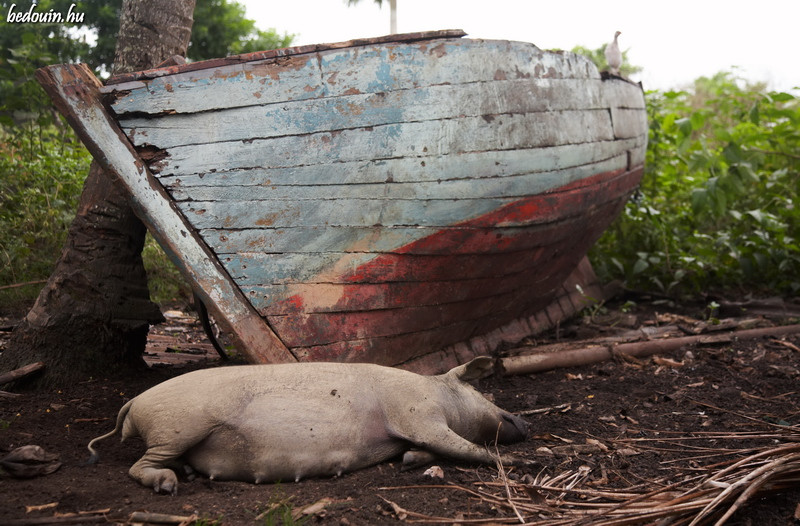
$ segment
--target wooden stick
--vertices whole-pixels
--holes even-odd
[[[8,372],[0,374],[0,385],[5,384],[29,375],[44,368],[45,366],[44,362],[36,362]]]
[[[189,516],[182,516],[158,513],[137,511],[132,513],[129,518],[129,522],[134,523],[168,524],[188,524],[198,519],[195,515]]]
[[[800,324],[783,326],[735,331],[720,334],[679,337],[620,344],[611,346],[598,346],[554,353],[543,353],[505,357],[499,360],[500,369],[507,375],[526,374],[545,371],[557,368],[570,367],[594,363],[610,359],[616,354],[638,357],[648,356],[654,354],[671,352],[687,345],[696,344],[724,343],[736,340],[755,339],[767,336],[782,336],[800,333]],[[529,348],[521,348],[516,351],[526,350]]]
[[[60,516],[12,519],[4,521],[3,524],[7,526],[27,526],[50,525],[84,524],[89,523],[107,523],[108,520],[104,513],[103,515],[76,515]]]
[[[43,284],[47,282],[47,280],[34,280],[36,281],[31,281],[18,283],[9,285],[0,286],[0,290],[4,290],[23,287],[25,286]]]

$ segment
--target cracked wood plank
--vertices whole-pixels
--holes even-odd
[[[527,78],[558,78],[601,79],[595,67],[588,59],[571,53],[557,54],[540,50],[531,44],[502,41],[484,41],[477,47],[472,40],[453,39],[427,43],[380,45],[332,50],[317,53],[250,62],[224,69],[212,68],[148,80],[137,86],[108,86],[104,91],[112,94],[118,91],[120,96],[111,105],[116,114],[141,112],[158,114],[164,112],[189,113],[295,100],[303,100],[352,94],[389,92],[414,87]]]
[[[434,200],[478,200],[500,198],[517,198],[555,190],[559,187],[585,178],[598,172],[606,172],[627,168],[628,156],[624,151],[615,157],[594,163],[558,170],[499,176],[494,170],[460,178],[450,178],[439,181],[421,182],[398,182],[394,180],[381,182],[361,183],[356,182],[322,185],[278,185],[272,180],[265,184],[244,186],[232,185],[212,185],[171,188],[171,194],[176,201],[211,201],[224,202],[291,201],[301,203],[305,206],[317,206],[306,201],[352,199],[371,200],[423,201]],[[214,180],[214,176],[208,176],[208,184]],[[328,224],[334,224],[331,217]],[[460,162],[454,158],[451,162]]]
[[[273,160],[262,163],[273,166],[211,171],[175,176],[162,176],[158,179],[171,191],[198,186],[288,186],[295,185],[324,187],[330,185],[404,183],[423,183],[462,180],[492,176],[500,178],[543,172],[550,172],[602,162],[622,154],[631,156],[631,166],[641,165],[645,139],[640,136],[634,139],[562,145],[553,147],[495,151],[488,155],[484,152],[461,153],[456,157],[444,156],[429,156],[424,159],[416,158],[379,159],[341,162],[322,165],[282,166]],[[458,163],[459,170],[452,169],[454,162]]]
[[[306,134],[333,130],[445,119],[456,117],[488,116],[512,113],[520,114],[592,109],[607,110],[608,106],[603,96],[602,81],[581,81],[574,79],[514,79],[487,83],[470,83],[459,85],[441,85],[370,94],[361,94],[319,98],[315,100],[291,100],[263,105],[203,112],[148,116],[138,113],[133,116],[120,115],[120,125],[135,145],[151,144],[161,149],[182,145]],[[259,116],[253,120],[253,113]]]
[[[516,114],[493,117],[471,117],[422,122],[400,123],[360,129],[350,129],[304,135],[181,146],[169,149],[169,155],[153,169],[161,175],[180,175],[208,172],[221,167],[226,170],[257,167],[285,167],[398,158],[416,158],[421,162],[431,157],[478,152],[487,152],[608,141],[614,140],[610,113],[606,110],[588,110],[537,114]]]

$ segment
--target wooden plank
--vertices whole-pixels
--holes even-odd
[[[223,261],[238,284],[248,292],[248,297],[263,312],[268,312],[270,303],[298,295],[295,284],[407,283],[437,283],[450,276],[454,279],[478,279],[501,278],[512,275],[541,262],[556,247],[563,247],[566,242],[587,229],[570,228],[560,232],[556,231],[552,236],[562,238],[562,243],[545,244],[521,250],[483,254],[422,255],[411,253],[361,254],[357,253],[339,254],[334,253],[316,254],[244,254],[223,257]],[[617,213],[625,199],[621,198],[609,204]]]
[[[614,137],[621,139],[634,138],[642,135],[643,131],[647,131],[647,117],[646,112],[638,109],[618,108],[610,108],[614,132]]]
[[[274,200],[268,201],[227,202],[223,201],[191,201],[178,204],[191,222],[197,229],[245,229],[253,226],[279,228],[287,227],[344,226],[360,227],[367,226],[398,227],[447,227],[522,202],[536,202],[536,197],[521,199],[514,197],[504,198],[400,200],[377,197],[373,199],[323,199],[299,201]],[[552,216],[531,212],[529,217],[519,220],[516,225],[543,223],[550,221]],[[591,198],[584,198],[583,202],[590,204]],[[575,182],[579,183],[587,178],[583,178]]]
[[[448,179],[432,182],[398,182],[394,181],[362,184],[355,183],[301,186],[297,185],[287,186],[268,185],[256,186],[198,186],[174,189],[170,192],[175,201],[207,201],[252,203],[258,201],[295,201],[301,206],[303,201],[353,199],[376,200],[420,201],[438,199],[455,199],[466,200],[517,197],[522,197],[543,193],[598,173],[627,168],[627,153],[616,157],[592,164],[587,164],[560,170],[528,173],[498,177],[496,172],[475,173],[469,178]]]
[[[284,337],[289,347],[303,347],[345,341],[376,338],[431,330],[463,321],[475,322],[490,313],[500,311],[506,313],[523,294],[518,288],[503,294],[494,295],[490,297],[442,305],[415,306],[399,309],[364,311],[345,313],[317,313],[268,317],[270,322]]]
[[[262,285],[243,287],[244,292],[262,315],[272,315],[329,312],[365,311],[400,308],[411,305],[422,306],[439,305],[487,297],[522,288],[528,290],[535,286],[535,278],[539,277],[537,265],[564,246],[565,240],[584,234],[586,229],[575,221],[548,229],[543,233],[549,239],[542,239],[540,245],[512,252],[502,266],[492,266],[499,258],[489,258],[485,267],[481,268],[471,263],[487,255],[469,254],[470,258],[456,258],[449,256],[428,259],[426,266],[430,271],[430,280],[421,285],[419,281],[396,281],[403,278],[421,277],[402,271],[396,273],[395,280],[378,283],[367,282],[355,283],[327,283],[311,282],[283,285]],[[616,203],[609,203],[603,209],[617,208]],[[457,272],[435,272],[457,267]]]
[[[270,186],[295,185],[318,186],[350,184],[425,182],[476,178],[488,175],[502,177],[564,169],[604,161],[626,152],[642,150],[646,140],[646,136],[633,139],[562,145],[550,147],[484,152],[461,153],[456,157],[447,156],[381,159],[343,162],[324,165],[296,166],[277,166],[273,168],[250,168],[227,170],[214,170],[176,176],[163,176],[158,179],[170,190],[198,186]],[[278,164],[271,160],[269,164]]]
[[[507,291],[520,289],[531,290],[538,275],[537,267],[548,254],[557,253],[568,241],[571,247],[578,251],[576,240],[588,235],[593,241],[609,218],[615,216],[626,197],[622,195],[600,206],[592,209],[585,218],[569,220],[544,228],[530,239],[520,241],[518,236],[510,238],[507,246],[499,245],[496,254],[512,253],[511,265],[498,264],[494,258],[479,278],[474,274],[483,270],[470,263],[490,252],[486,240],[494,239],[491,233],[483,236],[484,254],[464,252],[460,254],[478,257],[457,259],[442,250],[442,258],[426,258],[424,267],[430,270],[430,280],[420,287],[420,281],[398,281],[414,277],[411,273],[400,270],[394,280],[377,283],[370,282],[350,283],[309,282],[283,285],[256,285],[243,287],[245,294],[262,315],[297,314],[304,313],[361,311],[399,308],[410,305],[438,305],[490,296]],[[587,223],[599,226],[587,229]],[[415,254],[413,247],[405,254]],[[459,270],[447,273],[447,268]],[[532,276],[528,274],[532,269],[536,274]]]
[[[540,51],[535,45],[517,42],[455,39],[428,43],[392,44],[324,51],[320,53],[277,58],[178,74],[149,80],[144,87],[127,89],[118,93],[112,107],[117,114],[132,113],[192,113],[224,108],[244,107],[259,104],[361,93],[389,92],[410,87],[494,81],[521,78],[563,78],[600,79],[597,70],[588,59],[570,53],[560,54]]]
[[[642,85],[618,78],[603,79],[604,87],[603,92],[604,106],[608,108],[646,109],[646,105]]]
[[[377,225],[386,227],[405,226],[442,227],[506,206],[514,202],[516,198],[472,199],[471,200],[455,199],[403,200],[387,199],[327,199],[299,201],[280,200],[235,202],[223,201],[191,201],[179,203],[179,207],[196,229],[231,229],[248,228],[254,225],[266,227],[288,227],[293,225],[301,227],[328,226],[354,226]]]
[[[182,64],[177,64],[173,67],[163,63],[153,69],[116,75],[110,78],[107,84],[119,85],[119,84],[146,80],[175,74],[236,65],[245,63],[312,53],[333,49],[369,46],[380,44],[403,42],[407,43],[425,40],[452,38],[460,38],[467,35],[462,29],[447,29],[441,30],[384,35],[384,36],[354,39],[342,42],[305,45],[254,52]]]
[[[524,288],[519,288],[514,292],[497,296],[480,308],[469,311],[462,317],[452,315],[452,323],[436,325],[428,329],[379,337],[370,337],[345,341],[336,341],[325,344],[293,348],[301,359],[308,360],[342,359],[354,361],[374,361],[391,366],[479,334],[485,334],[506,324],[509,319],[539,311],[549,304],[570,270],[576,266],[575,256],[581,251],[586,251],[603,229],[600,225],[590,234],[582,238],[580,250],[575,253],[567,251],[561,254],[531,280],[530,286],[536,288],[538,294],[532,295]],[[388,319],[382,321],[378,316],[370,322],[376,324],[391,323],[389,318],[408,318],[397,311],[383,311]],[[304,327],[303,332],[316,329]]]
[[[343,313],[398,309],[410,306],[432,306],[483,298],[533,285],[529,267],[513,276],[465,279],[454,276],[450,280],[430,281],[421,286],[419,282],[397,282],[348,284],[326,283],[307,283],[284,286],[273,285],[248,287],[243,290],[255,307],[263,316],[296,315],[318,313]]]
[[[555,79],[515,79],[504,81],[432,86],[371,94],[358,94],[307,100],[292,100],[264,105],[188,114],[170,114],[154,117],[120,117],[120,125],[135,145],[147,144],[164,149],[182,145],[315,133],[326,131],[409,122],[417,122],[469,116],[490,116],[508,113],[530,113],[575,110],[608,109],[603,100],[604,82],[599,80]]]
[[[172,207],[165,192],[153,178],[102,104],[98,89],[100,84],[85,64],[52,66],[36,71],[37,78],[95,158],[111,174],[117,177],[130,193],[132,207],[172,259],[177,263],[183,274],[195,288],[220,322],[230,330],[238,341],[241,350],[252,362],[269,362],[294,361],[294,358],[233,284],[205,246],[195,236],[191,228]]]
[[[177,175],[207,172],[222,168],[227,169],[300,166],[404,157],[419,158],[420,162],[431,156],[454,155],[465,153],[532,148],[613,140],[613,131],[609,113],[606,109],[497,116],[488,122],[481,117],[470,117],[440,121],[401,123],[362,129],[352,129],[299,136],[292,136],[176,147],[169,150],[169,156],[151,169],[163,175]]]
[[[293,350],[301,360],[332,360],[365,361],[394,365],[480,334],[485,333],[503,325],[510,318],[518,317],[525,313],[540,310],[550,302],[564,277],[562,272],[536,284],[542,286],[538,294],[533,297],[524,289],[496,297],[479,305],[464,306],[460,309],[442,309],[438,311],[412,311],[419,314],[427,328],[391,334],[346,340],[335,340],[328,343],[294,347]],[[420,319],[398,311],[379,311],[363,321],[369,327],[396,324],[400,330],[406,319]],[[325,327],[311,324],[302,326],[302,332],[307,334],[319,328],[325,334]],[[432,316],[438,323],[425,322]],[[298,333],[297,338],[303,339],[303,335]],[[335,337],[335,332],[331,330],[330,335]],[[364,330],[364,335],[370,331]],[[352,331],[357,336],[357,331]]]
[[[445,257],[437,260],[428,256],[412,254],[408,247],[417,244],[452,246],[445,237],[453,234],[452,230],[443,230],[440,234],[417,240],[392,253],[377,254],[366,252],[335,253],[329,250],[321,253],[295,253],[273,254],[258,252],[244,252],[223,257],[222,261],[231,276],[242,286],[314,282],[335,283],[438,280],[453,269],[472,268],[494,275],[500,269],[513,269],[516,262],[508,260],[522,256],[525,252],[516,252],[485,255],[459,254],[454,251],[443,251]],[[641,169],[614,176],[594,186],[585,186],[562,192],[522,199],[471,220],[464,225],[473,228],[551,223],[566,218],[590,213],[609,200],[624,199],[641,177]],[[359,240],[353,240],[354,247],[359,248]],[[375,234],[380,236],[380,231],[376,229]],[[482,277],[481,273],[471,277]]]
[[[528,248],[541,243],[548,243],[555,239],[551,222],[533,225],[500,227],[496,228],[460,226],[441,228],[419,227],[389,227],[378,229],[373,226],[355,227],[304,227],[277,229],[209,230],[201,231],[202,237],[217,254],[226,255],[240,252],[283,253],[357,252],[386,253],[396,252],[429,255],[448,253],[482,253],[486,248],[483,238],[492,239],[493,251],[500,252]],[[436,238],[436,243],[414,243],[418,240]],[[582,220],[577,218],[563,220],[567,222]]]

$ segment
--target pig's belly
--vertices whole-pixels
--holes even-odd
[[[295,406],[292,410],[280,410],[252,415],[253,411],[245,412],[237,421],[223,423],[215,428],[208,437],[185,453],[186,461],[196,470],[214,479],[256,482],[298,481],[303,478],[338,475],[387,460],[405,451],[409,447],[405,441],[391,437],[387,431],[382,414],[371,411],[354,415],[334,410],[324,413],[311,413]]]

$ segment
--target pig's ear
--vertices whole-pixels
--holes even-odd
[[[491,374],[494,370],[494,359],[487,356],[481,356],[483,357],[478,357],[467,363],[454,368],[449,371],[446,375],[451,375],[462,381],[469,381],[485,377]]]

